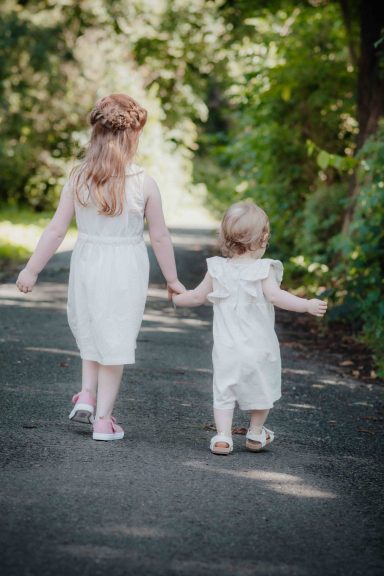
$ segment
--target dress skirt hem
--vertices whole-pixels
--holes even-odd
[[[129,359],[125,358],[102,358],[98,356],[90,354],[83,354],[79,353],[82,360],[86,360],[93,361],[97,362],[102,365],[131,365],[135,364],[135,356],[130,356]]]

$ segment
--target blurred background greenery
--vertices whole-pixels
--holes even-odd
[[[139,160],[160,181],[167,213],[193,221],[192,214],[199,218],[199,204],[204,204],[211,217],[218,217],[231,202],[250,197],[262,205],[270,216],[272,227],[270,254],[285,261],[287,279],[307,293],[321,295],[331,300],[330,329],[337,323],[367,343],[373,351],[380,375],[384,375],[384,310],[383,287],[384,247],[383,217],[384,213],[384,55],[384,3],[380,0],[144,0],[3,0],[0,9],[0,173],[1,244],[0,257],[3,262],[25,258],[57,202],[63,182],[88,138],[87,115],[96,99],[111,92],[128,92],[149,110],[149,120],[142,137]]]

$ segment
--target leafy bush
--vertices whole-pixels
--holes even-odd
[[[345,317],[357,329],[361,329],[363,338],[373,350],[382,376],[384,376],[384,209],[384,122],[375,135],[368,140],[358,154],[357,158],[360,162],[358,173],[359,192],[356,203],[354,217],[347,236],[339,235],[334,238],[333,245],[336,252],[340,254],[340,258],[332,273],[334,280],[332,296],[337,305],[334,309],[333,316],[338,318]]]

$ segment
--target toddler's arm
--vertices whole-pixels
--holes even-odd
[[[19,274],[16,284],[20,291],[26,293],[31,291],[37,280],[37,276],[41,272],[62,242],[65,236],[70,223],[74,215],[74,201],[67,183],[62,190],[59,204],[53,217],[41,236],[34,252],[23,270]]]
[[[327,307],[327,303],[318,299],[312,299],[310,300],[298,297],[280,288],[276,280],[275,273],[271,267],[268,278],[262,281],[263,291],[266,298],[273,305],[283,309],[298,312],[306,312],[315,316],[322,317],[326,313]]]
[[[185,287],[178,281],[174,252],[170,234],[165,223],[162,207],[160,191],[154,179],[146,174],[144,184],[144,194],[146,199],[145,214],[148,224],[150,240],[157,260],[164,276],[167,282],[169,297],[174,293],[180,293],[185,291]]]
[[[175,295],[172,298],[176,306],[195,307],[199,306],[205,303],[207,299],[207,295],[212,291],[212,281],[211,277],[207,271],[207,273],[203,280],[194,290],[190,290],[185,292],[181,294]]]

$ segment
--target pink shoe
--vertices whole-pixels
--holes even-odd
[[[96,405],[96,399],[91,393],[87,392],[80,392],[72,397],[72,402],[74,407],[69,416],[69,419],[76,422],[91,424],[94,422],[94,413]]]
[[[123,439],[124,435],[124,431],[116,422],[115,418],[113,417],[110,419],[99,419],[93,423],[93,440],[99,440],[106,441]]]

